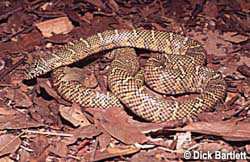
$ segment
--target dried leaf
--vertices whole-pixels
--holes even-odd
[[[87,0],[85,1],[95,6],[100,9],[104,9],[105,7],[105,6],[101,0],[94,0],[96,1],[91,0]]]
[[[63,141],[68,145],[74,143],[76,141],[80,138],[80,139],[91,138],[95,136],[98,136],[102,132],[93,125],[89,125],[89,126],[82,127],[69,132],[69,133],[73,135],[72,137],[66,138],[65,139],[67,140]]]
[[[216,18],[218,15],[219,14],[217,5],[213,2],[208,1],[208,2],[205,6],[204,4],[204,8],[203,13],[207,15],[208,17],[212,18]]]
[[[13,160],[6,156],[7,157],[3,157],[1,158],[0,156],[0,162],[15,162]]]
[[[76,68],[69,68],[67,67],[63,70],[65,71],[65,75],[63,76],[61,80],[66,81],[76,81],[82,84],[84,87],[93,88],[97,87],[98,83],[98,82],[93,72],[89,69],[91,67],[85,67],[84,69]]]
[[[20,156],[20,160],[18,161],[22,162],[26,162],[29,161],[30,157],[31,156],[29,152],[23,149],[20,149],[18,152]]]
[[[72,68],[66,67],[64,69],[65,74],[62,78],[61,80],[64,81],[77,81],[81,83],[85,78],[83,75],[83,70],[79,68],[74,68],[76,67]]]
[[[36,136],[34,137],[36,138],[32,138],[30,144],[29,148],[30,147],[33,151],[33,154],[31,154],[36,156],[34,157],[39,157],[49,146],[50,145],[47,137],[43,135],[38,135]]]
[[[60,141],[56,142],[55,142],[51,144],[49,149],[50,151],[51,152],[60,157],[66,157],[67,153],[68,153],[68,149],[66,144],[64,142]]]
[[[140,15],[144,18],[146,18],[153,14],[153,13],[158,12],[159,12],[159,9],[155,7],[153,8],[147,5],[146,6],[139,9],[140,11]]]
[[[50,83],[44,82],[39,82],[39,86],[40,88],[44,88],[45,90],[48,94],[56,99],[59,99],[60,97],[55,90],[51,87]]]
[[[120,29],[126,28],[129,29],[133,29],[134,27],[134,26],[131,20],[122,19],[121,17],[116,17],[116,19],[118,22],[118,24],[111,25],[115,28]]]
[[[36,24],[36,27],[41,31],[43,36],[46,37],[50,37],[54,35],[52,34],[66,34],[70,32],[74,27],[71,22],[67,17],[59,17],[61,18],[57,18],[41,22]]]
[[[152,149],[154,150],[149,150],[145,151],[143,150],[138,153],[134,155],[133,156],[130,160],[132,162],[169,162],[174,161],[172,162],[176,162],[179,160],[173,160],[178,158],[177,155],[171,152],[166,151],[158,149]]]
[[[206,34],[201,33],[197,32],[191,32],[190,35],[193,35],[193,39],[197,40],[203,44],[206,50],[208,55],[212,55],[220,57],[220,56],[224,56],[226,55],[225,52],[226,50],[227,52],[228,48],[232,48],[232,44],[223,40],[224,39],[218,39],[222,36],[217,31],[213,32],[211,31],[207,31]]]
[[[110,143],[111,142],[111,138],[112,138],[110,134],[109,135],[106,131],[102,131],[104,132],[99,136],[98,137],[99,145],[101,150],[106,148]]]
[[[250,67],[250,57],[244,56],[240,56],[240,60],[235,64],[240,65],[244,65],[244,64]]]
[[[39,127],[44,126],[43,124],[28,117],[24,114],[22,114],[18,113],[20,114],[10,115],[0,116],[0,130],[7,129],[19,129],[35,127]]]
[[[7,154],[13,153],[18,149],[21,144],[21,141],[19,137],[17,136],[16,136],[9,134],[5,134],[0,136],[0,157]]]
[[[239,2],[241,9],[245,12],[249,12],[250,8],[250,4],[248,0],[241,0],[237,1]]]
[[[235,32],[225,32],[221,37],[222,39],[227,41],[235,43],[239,43],[247,40],[249,38],[246,36],[238,34]]]
[[[170,121],[159,123],[145,123],[134,120],[129,119],[129,123],[136,126],[142,133],[146,133],[153,132],[160,130],[164,128],[173,128],[183,125],[182,121]]]
[[[250,125],[250,122],[246,122],[242,121],[238,122],[234,121],[218,121],[216,122],[198,122],[190,124],[182,128],[171,129],[171,130],[180,131],[189,131],[204,134],[211,135],[220,136],[226,140],[231,141],[249,141],[250,139],[250,130],[248,129]]]
[[[48,157],[49,151],[48,149],[50,148],[48,147],[44,149],[42,153],[37,156],[31,158],[29,162],[42,162],[46,161],[47,157]]]
[[[119,10],[119,6],[116,2],[115,0],[108,0],[108,5],[112,8],[113,12],[118,12]]]
[[[247,77],[250,77],[250,67],[246,65],[242,65],[238,67],[237,70],[243,75]]]
[[[0,115],[12,115],[16,114],[16,111],[7,107],[2,103],[0,101]]]
[[[81,19],[89,24],[91,24],[91,20],[92,21],[94,17],[92,13],[88,12],[86,12],[81,18]]]
[[[7,95],[5,97],[9,99],[14,102],[16,107],[28,107],[32,106],[33,103],[32,102],[30,98],[24,93],[19,90],[21,89],[15,89],[7,87],[5,90],[7,91]]]
[[[129,123],[128,122],[128,117],[124,111],[118,108],[110,108],[104,112],[103,117],[100,121],[100,123],[104,129],[114,137],[119,140],[126,144],[143,143],[147,141],[148,140],[144,134],[140,132],[140,130],[135,126]]]
[[[78,104],[74,104],[70,107],[68,107],[61,105],[60,104],[59,111],[62,117],[71,123],[76,127],[79,126],[81,127],[90,125],[90,123],[82,112],[81,109],[81,108]]]
[[[42,38],[42,34],[37,30],[35,30],[31,32],[27,34],[26,34],[20,38],[19,42],[20,42],[19,44],[22,49],[29,50],[34,49],[34,47],[40,44]]]
[[[84,154],[84,159],[87,161],[98,161],[103,160],[114,157],[118,156],[122,156],[126,155],[133,154],[139,151],[140,149],[133,146],[128,146],[124,147],[120,147],[108,148],[102,151],[100,150],[95,151],[93,159],[92,160],[93,152],[87,153],[85,156]]]
[[[222,111],[214,112],[203,112],[197,115],[197,118],[201,121],[209,122],[212,121],[220,121],[226,118],[230,118],[234,113],[235,115],[236,110],[226,111],[226,112],[221,109],[220,110]]]

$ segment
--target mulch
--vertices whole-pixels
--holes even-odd
[[[0,162],[10,162],[14,161],[27,162],[33,162],[56,161],[60,162],[95,161],[149,161],[186,161],[189,157],[185,157],[186,151],[195,152],[212,153],[215,161],[215,151],[243,153],[241,157],[228,157],[224,160],[239,161],[246,161],[250,154],[250,52],[250,2],[246,0],[237,0],[233,1],[179,0],[131,0],[127,1],[119,0],[86,0],[82,1],[72,0],[1,0],[0,5]],[[23,81],[23,71],[35,56],[48,54],[51,49],[58,48],[68,42],[89,36],[110,29],[134,29],[132,28],[175,32],[192,38],[202,43],[207,51],[207,66],[221,72],[227,84],[227,93],[224,101],[212,110],[201,113],[197,118],[184,120],[159,123],[149,123],[139,119],[128,112],[115,108],[104,110],[83,108],[77,104],[73,104],[63,99],[52,86],[50,73],[28,81]],[[83,78],[87,78],[84,83],[88,87],[104,91],[108,91],[106,78],[111,59],[106,57],[101,54],[80,62],[76,66],[81,67]],[[138,50],[141,63],[145,62],[149,51]],[[192,159],[199,161],[206,160],[201,157],[195,158],[193,155]]]

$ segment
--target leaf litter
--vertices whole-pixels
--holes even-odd
[[[223,150],[228,152],[233,151],[244,151],[250,154],[250,134],[248,130],[249,126],[250,104],[250,86],[249,71],[250,65],[249,44],[249,4],[248,0],[234,1],[201,1],[197,0],[175,1],[150,0],[146,1],[133,0],[129,1],[111,0],[106,1],[96,0],[78,1],[74,2],[65,0],[59,1],[4,1],[0,2],[0,90],[0,161],[19,161],[23,162],[54,161],[143,161],[185,161],[182,153],[186,150],[211,151]],[[35,55],[42,55],[41,50],[48,51],[70,41],[91,35],[109,29],[124,29],[142,28],[166,31],[171,31],[189,36],[201,42],[207,51],[207,62],[209,67],[221,71],[227,83],[227,95],[224,104],[218,105],[214,111],[200,113],[197,119],[159,123],[148,123],[141,121],[118,108],[114,108],[107,110],[95,110],[87,108],[82,108],[78,105],[69,103],[60,97],[50,83],[51,78],[49,74],[30,81],[22,82],[21,74],[25,67],[25,61],[30,62]],[[105,63],[98,57],[93,61],[88,61],[88,65],[98,69],[83,67],[83,74],[86,74],[85,85],[100,90],[107,90],[105,69],[110,65]],[[68,77],[81,77],[72,75]]]

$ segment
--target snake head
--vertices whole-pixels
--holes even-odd
[[[30,65],[29,63],[26,69],[25,67],[24,78],[26,80],[32,79],[40,75],[47,73],[49,70],[50,72],[50,69],[46,62],[47,61],[45,61],[42,59],[35,59]]]

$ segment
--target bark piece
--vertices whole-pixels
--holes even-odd
[[[100,122],[101,122],[102,127],[115,138],[126,144],[143,143],[147,141],[148,140],[144,134],[140,132],[140,131],[136,126],[129,123],[128,124],[128,119],[125,113],[122,109],[116,108],[111,108],[104,112],[103,117]]]

